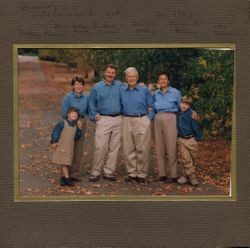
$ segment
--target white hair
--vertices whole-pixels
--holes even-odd
[[[136,74],[137,80],[139,79],[139,74],[136,68],[134,67],[128,67],[125,71],[125,78],[127,78],[127,76],[130,72],[131,74],[131,72]]]

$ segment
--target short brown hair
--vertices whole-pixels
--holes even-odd
[[[72,112],[73,112],[77,113],[77,117],[81,116],[80,115],[80,114],[78,109],[74,107],[71,107],[67,110],[66,115],[67,115]]]
[[[160,76],[163,75],[167,76],[168,80],[170,80],[170,73],[166,71],[162,71],[157,74],[157,78],[158,80]]]
[[[183,96],[181,101],[185,103],[187,103],[191,105],[192,105],[193,101],[192,97],[188,96]]]
[[[72,78],[71,83],[72,87],[76,82],[82,83],[83,86],[85,83],[84,79],[83,78],[79,76],[76,76]]]
[[[116,73],[118,69],[117,66],[116,66],[112,64],[108,64],[104,66],[103,72],[106,71],[107,68],[115,69]]]

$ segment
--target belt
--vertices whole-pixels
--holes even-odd
[[[102,116],[115,117],[120,116],[120,113],[116,114],[99,114]]]
[[[193,133],[192,135],[184,136],[179,136],[177,137],[185,139],[189,139],[193,137],[194,137]]]
[[[142,117],[147,115],[145,114],[131,115],[129,115],[123,114],[125,115],[122,116],[131,117]]]
[[[175,114],[175,116],[177,112],[169,112],[159,111],[155,113],[158,114]]]

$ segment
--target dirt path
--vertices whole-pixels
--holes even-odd
[[[202,166],[198,165],[197,170],[200,181],[200,186],[194,187],[188,185],[184,186],[180,186],[176,184],[169,184],[157,183],[152,180],[156,175],[156,162],[153,138],[150,159],[150,165],[148,183],[141,185],[134,183],[125,183],[124,179],[126,172],[121,152],[120,151],[117,167],[117,181],[111,183],[101,178],[98,182],[93,184],[88,182],[88,172],[91,168],[93,156],[93,150],[94,124],[87,120],[87,131],[85,135],[85,140],[83,156],[81,166],[81,179],[83,180],[74,187],[60,187],[58,183],[60,176],[59,167],[51,163],[51,148],[49,144],[50,139],[50,135],[56,122],[60,120],[60,114],[61,102],[64,94],[70,90],[68,79],[76,72],[69,72],[65,66],[49,62],[40,62],[37,57],[19,56],[19,75],[18,79],[19,85],[19,142],[20,146],[19,153],[19,196],[58,196],[67,195],[86,196],[99,195],[104,196],[129,195],[133,196],[156,195],[223,195],[227,194],[229,189],[221,186],[221,179],[216,186],[216,180],[207,175]],[[223,170],[223,178],[227,172],[229,178],[229,165],[224,163]]]

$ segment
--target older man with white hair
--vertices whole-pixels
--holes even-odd
[[[139,76],[138,72],[135,67],[130,67],[125,70],[125,78],[128,85],[121,88],[121,102],[123,119],[122,122],[122,141],[125,164],[129,176],[124,179],[128,182],[136,181],[139,183],[144,183],[147,175],[148,169],[148,160],[150,147],[151,133],[151,121],[154,117],[153,106],[153,99],[151,94],[148,88],[137,84]]]

